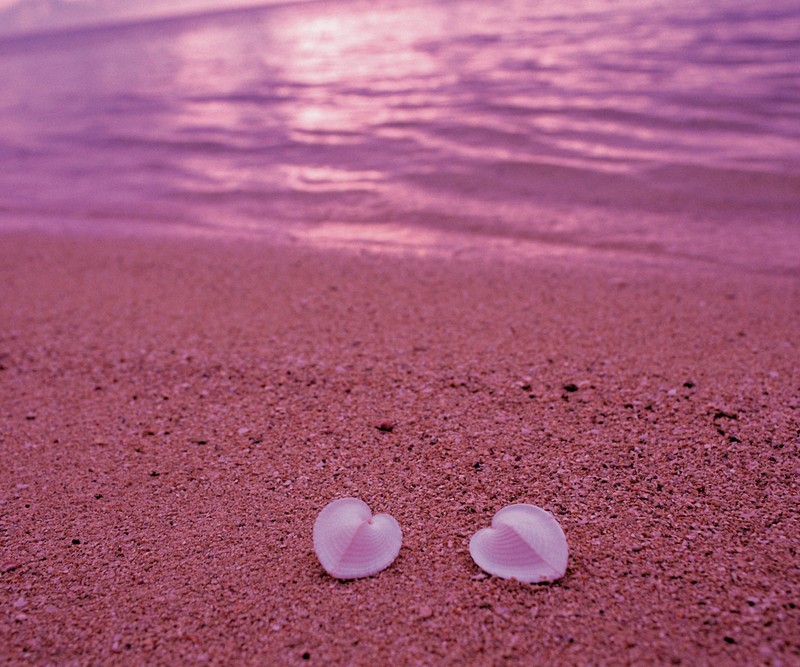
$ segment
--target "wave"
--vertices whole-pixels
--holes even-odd
[[[258,228],[345,224],[447,229],[481,237],[519,238],[591,248],[687,253],[692,244],[711,255],[723,246],[720,229],[743,238],[755,224],[777,256],[798,245],[800,205],[800,77],[790,55],[796,48],[800,11],[733,7],[734,2],[660,4],[595,1],[591,13],[516,2],[312,0],[83,27],[0,39],[0,127],[0,225],[11,219],[60,217],[98,225],[100,220],[177,220],[187,224]]]

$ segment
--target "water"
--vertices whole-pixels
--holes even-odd
[[[342,0],[279,5],[0,39],[0,226],[153,228],[292,236],[303,240],[422,245],[467,237],[477,246],[503,241],[554,252],[615,252],[796,270],[800,263],[800,9],[796,0],[777,0],[766,7],[735,0],[661,2],[657,0],[552,2],[443,0]]]

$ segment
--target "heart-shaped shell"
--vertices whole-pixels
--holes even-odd
[[[317,517],[313,530],[314,549],[324,569],[332,576],[339,579],[352,579],[370,576],[388,567],[398,555],[402,541],[402,531],[397,521],[388,514],[373,515],[369,507],[361,500],[354,498],[342,498],[329,503]]]
[[[554,581],[565,575],[568,558],[568,547],[564,533],[554,516],[541,508],[527,504],[514,504],[499,510],[493,518],[491,527],[479,530],[471,537],[469,548],[472,558],[479,567],[490,574],[507,579],[516,579],[522,582],[531,583]]]

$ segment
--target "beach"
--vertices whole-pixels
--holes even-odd
[[[795,275],[690,263],[570,258],[394,253],[261,241],[17,231],[0,236],[0,429],[2,501],[0,659],[7,664],[595,664],[788,665],[800,662],[797,488],[800,390],[800,289]],[[487,576],[471,561],[469,537],[511,503],[531,503],[554,513],[570,545],[566,576],[541,586]],[[375,577],[343,582],[326,575],[313,552],[311,533],[315,518],[328,501],[353,496],[399,520],[405,538],[397,561]]]
[[[588,0],[569,3],[457,0],[166,1],[0,0],[0,664],[63,665],[748,665],[800,665],[800,490],[800,79],[797,62],[800,10],[795,0],[679,2]],[[553,514],[569,545],[566,574],[552,583],[534,584],[488,575],[471,558],[469,543],[506,505],[531,504]],[[397,520],[403,541],[396,560],[375,575],[345,582],[330,576],[315,552],[312,529],[324,506],[351,497]]]

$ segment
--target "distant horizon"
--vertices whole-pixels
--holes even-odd
[[[0,0],[0,37],[14,37],[47,32],[96,27],[132,21],[136,22],[180,17],[192,14],[280,5],[316,2],[321,0],[157,0],[143,6],[135,0]],[[594,0],[582,0],[571,7],[572,11],[579,8],[590,9]],[[721,0],[720,4],[749,5],[745,0]],[[664,4],[663,0],[643,0],[655,6]]]
[[[145,7],[133,0],[0,0],[0,37],[24,36],[28,34],[75,29],[132,21],[144,21],[183,16],[192,13],[232,10],[282,4],[309,2],[313,0],[179,0],[150,3]]]

